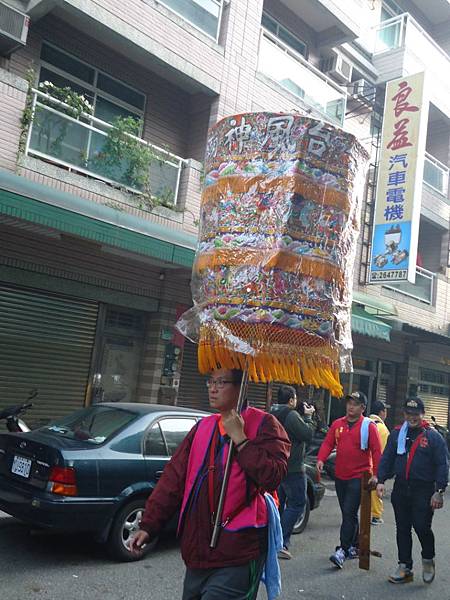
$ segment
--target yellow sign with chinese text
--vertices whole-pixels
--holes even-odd
[[[415,283],[418,238],[428,111],[429,103],[425,97],[424,72],[391,81],[387,84],[383,123],[380,159],[378,169],[376,200],[369,279],[370,283],[384,283],[407,280]]]

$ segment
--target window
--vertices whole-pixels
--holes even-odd
[[[144,454],[147,456],[167,456],[167,449],[164,440],[159,423],[155,423],[151,428],[146,437],[144,447]]]
[[[401,15],[404,11],[398,6],[394,0],[384,0],[381,11],[380,20],[382,22],[391,18]]]
[[[146,97],[141,92],[85,63],[65,52],[49,44],[44,41],[41,53],[41,65],[39,82],[50,81],[59,87],[69,86],[74,91],[85,96],[94,107],[94,116],[110,124],[116,116],[132,116],[140,120],[144,113]]]
[[[66,438],[79,440],[94,444],[101,444],[116,434],[124,427],[132,422],[136,417],[136,413],[121,409],[97,405],[78,411],[43,428],[45,430]]]
[[[220,30],[220,24],[223,6],[223,0],[160,0],[161,3],[203,32],[217,41]]]
[[[168,418],[160,420],[160,426],[170,454],[173,455],[176,450],[189,432],[196,423],[196,420],[192,418]]]
[[[267,13],[263,11],[262,20],[262,26],[282,42],[306,58],[307,54],[307,45],[293,34],[276,20]]]

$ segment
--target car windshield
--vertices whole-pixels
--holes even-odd
[[[53,422],[42,429],[67,438],[85,441],[94,444],[101,444],[111,437],[137,417],[136,413],[114,407],[101,406],[97,405],[89,408],[83,409],[59,420]]]

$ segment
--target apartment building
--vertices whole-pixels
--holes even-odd
[[[448,175],[450,140],[449,70],[450,12],[447,0],[430,0],[425,15],[420,0],[399,2],[371,0],[187,0],[4,0],[0,1],[0,332],[0,405],[22,400],[32,386],[40,389],[33,416],[37,422],[95,401],[120,400],[174,403],[205,406],[206,388],[196,369],[195,346],[174,331],[175,319],[191,302],[189,285],[196,240],[202,178],[202,161],[208,127],[225,115],[251,110],[298,111],[338,124],[358,136],[371,153],[354,284],[354,373],[342,375],[346,390],[361,388],[371,397],[386,397],[394,407],[406,393],[419,391],[442,424],[448,421],[450,362],[449,206]],[[425,70],[431,82],[416,284],[367,285],[385,82]],[[339,415],[343,405],[320,390],[302,390],[316,398],[327,421]],[[251,399],[263,406],[277,387],[251,386]]]

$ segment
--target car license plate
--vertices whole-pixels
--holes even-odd
[[[29,477],[32,463],[30,459],[15,455],[14,458],[13,463],[10,471],[14,474],[27,478]]]

